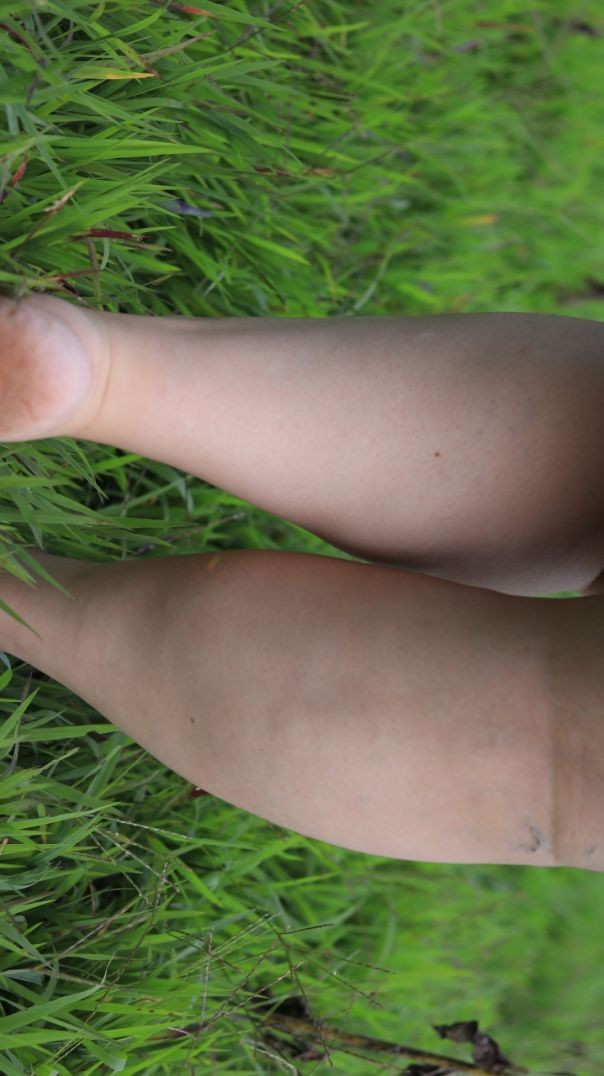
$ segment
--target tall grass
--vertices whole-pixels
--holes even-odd
[[[7,294],[47,291],[109,311],[205,316],[330,316],[523,310],[604,319],[603,240],[604,106],[601,91],[604,20],[597,0],[494,0],[364,3],[245,0],[187,3],[0,0],[0,289]],[[408,1062],[354,1047],[318,1049],[257,1027],[254,994],[270,985],[273,998],[302,997],[313,1015],[331,1026],[471,1061],[467,1045],[441,1041],[433,1027],[475,1018],[517,1065],[594,1076],[604,1069],[603,876],[582,871],[411,863],[355,853],[292,833],[191,787],[61,685],[14,658],[0,654],[0,939],[0,1070],[7,1076],[123,1073],[400,1072]],[[11,572],[23,546],[87,559],[116,560],[158,550],[165,556],[239,547],[318,552],[352,559],[295,525],[164,464],[90,442],[52,439],[0,446],[0,557]]]

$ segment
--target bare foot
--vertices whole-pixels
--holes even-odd
[[[103,330],[103,321],[86,310],[51,296],[35,294],[19,301],[0,297],[0,441],[23,441],[55,436],[67,436],[86,427],[100,407],[109,374],[110,352]]]

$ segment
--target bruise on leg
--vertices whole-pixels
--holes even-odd
[[[42,346],[38,321],[27,318],[23,318],[16,303],[4,307],[4,301],[0,309],[0,399],[1,403],[0,436],[10,438],[11,434],[25,428],[29,428],[51,409],[54,402],[52,386],[44,379],[42,365],[43,361]]]

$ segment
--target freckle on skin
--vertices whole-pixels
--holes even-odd
[[[441,453],[438,451],[434,453],[435,458],[436,457],[440,457]]]

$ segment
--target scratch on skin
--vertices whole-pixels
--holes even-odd
[[[213,571],[221,560],[221,557],[218,555],[216,555],[208,562],[206,567],[206,571]]]
[[[548,848],[549,844],[545,839],[540,829],[530,822],[528,826],[531,836],[531,841],[522,843],[518,846],[522,851],[536,852],[543,848]]]
[[[529,850],[533,851],[537,851],[541,847],[543,843],[543,837],[540,830],[532,824],[530,824],[529,829],[531,833],[532,840],[532,844],[529,846]]]

